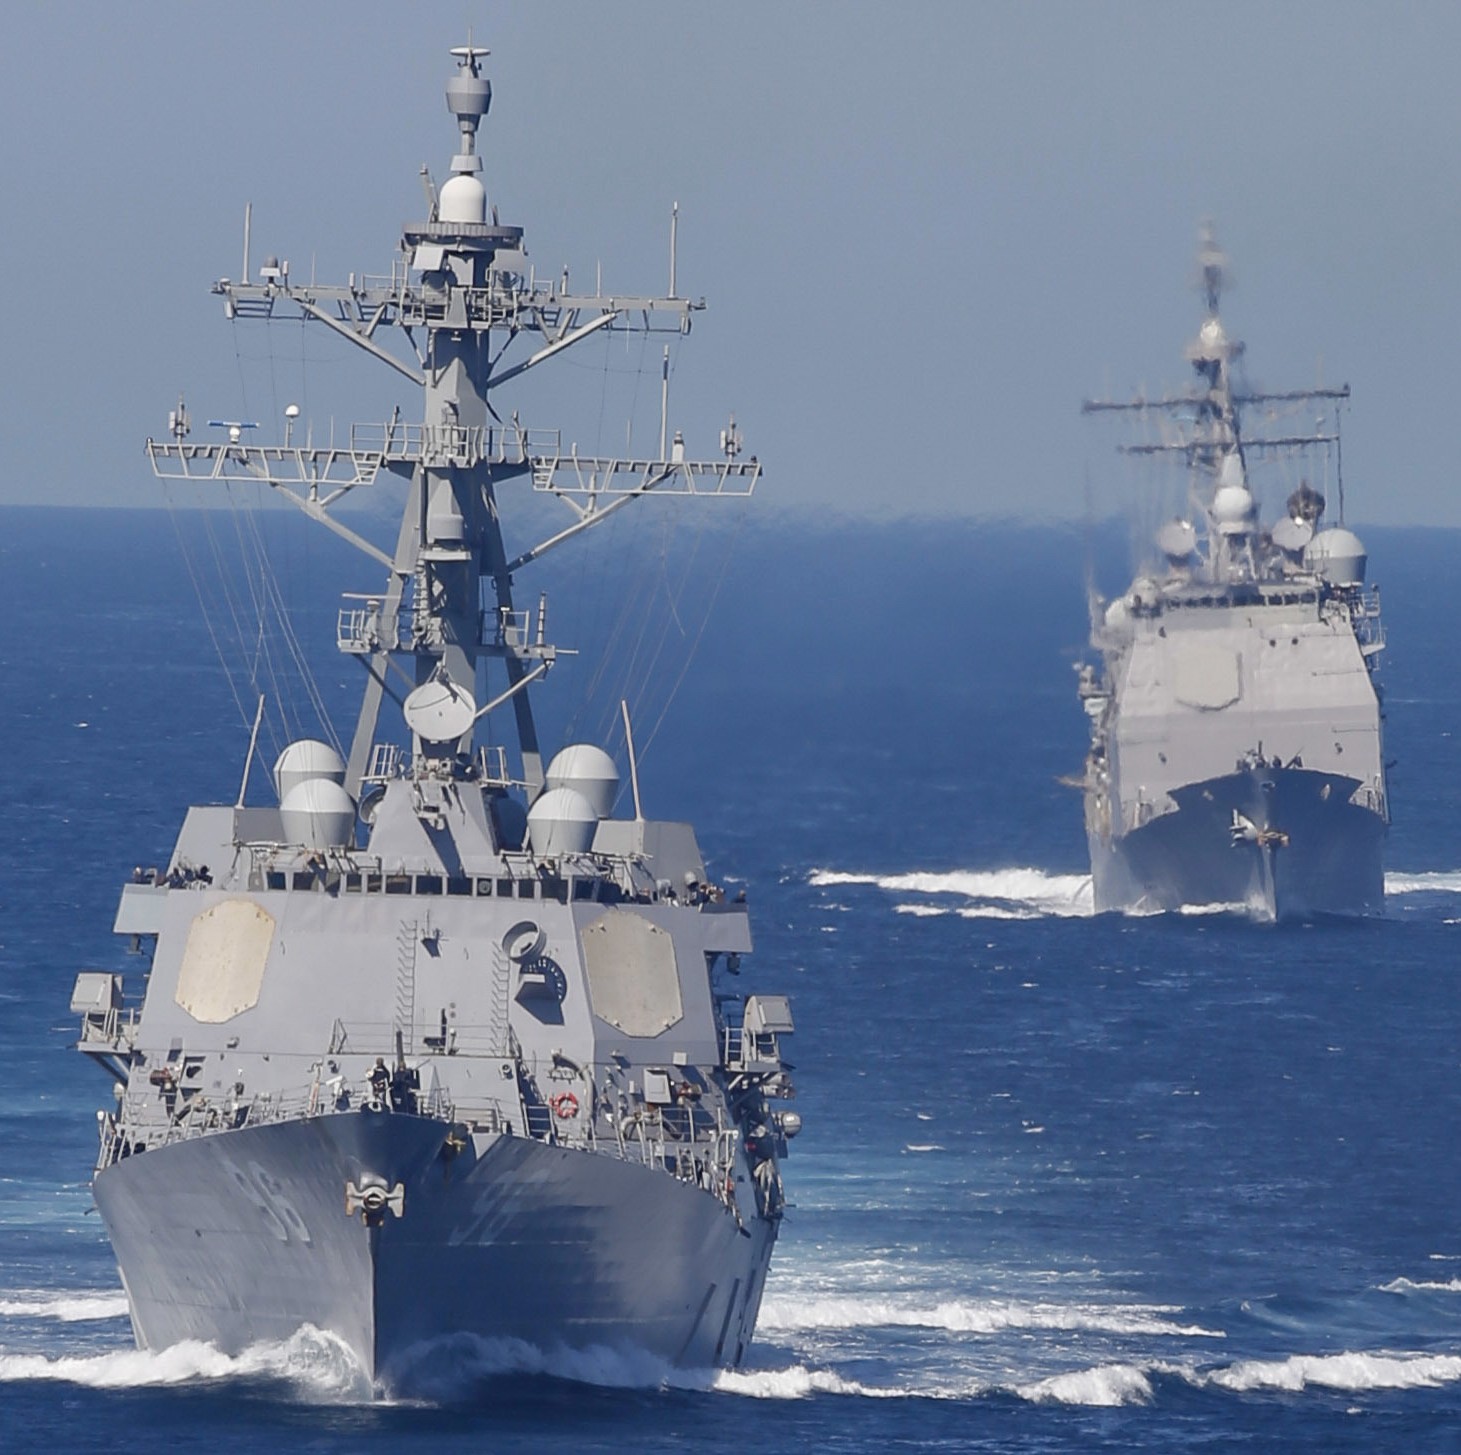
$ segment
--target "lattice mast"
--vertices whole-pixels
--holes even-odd
[[[1086,400],[1082,413],[1125,412],[1154,421],[1158,440],[1120,445],[1121,453],[1136,455],[1179,455],[1189,468],[1190,504],[1194,517],[1204,522],[1210,547],[1209,570],[1217,581],[1254,572],[1254,562],[1246,556],[1241,560],[1229,549],[1232,524],[1241,523],[1255,510],[1249,487],[1249,456],[1296,454],[1332,447],[1342,462],[1338,407],[1351,396],[1349,385],[1276,392],[1247,390],[1240,385],[1233,369],[1246,350],[1242,341],[1229,337],[1221,318],[1222,291],[1229,279],[1228,262],[1210,227],[1204,227],[1198,257],[1198,288],[1205,305],[1205,319],[1185,354],[1197,377],[1199,386],[1185,393],[1123,400]],[[1336,402],[1334,428],[1296,433],[1244,428],[1244,410],[1253,405],[1296,405],[1321,399]],[[1339,480],[1342,521],[1342,471]]]
[[[170,418],[170,439],[146,442],[152,465],[160,476],[193,480],[248,479],[267,483],[308,514],[389,569],[381,596],[356,598],[340,615],[339,646],[365,663],[367,681],[348,759],[346,787],[357,800],[368,774],[383,701],[405,676],[404,714],[413,734],[411,773],[448,777],[472,759],[475,724],[493,709],[511,703],[528,794],[542,787],[543,771],[529,688],[550,669],[558,650],[546,639],[544,599],[535,614],[514,606],[513,574],[632,500],[649,494],[748,495],[761,473],[755,456],[744,461],[734,418],[721,434],[721,459],[689,461],[678,431],[667,448],[663,410],[658,458],[604,458],[563,450],[558,430],[530,430],[492,406],[492,392],[600,331],[686,334],[703,302],[678,296],[672,231],[669,294],[660,297],[572,293],[566,275],[545,284],[528,269],[521,227],[500,225],[481,178],[478,129],[491,104],[491,84],[481,71],[488,50],[470,44],[452,49],[458,68],[446,87],[447,104],[460,129],[459,149],[439,192],[428,180],[429,218],[406,228],[390,277],[351,277],[345,285],[296,284],[286,263],[271,257],[251,281],[245,240],[244,277],[214,284],[230,318],[309,319],[336,332],[411,381],[422,392],[422,421],[353,427],[348,445],[295,444],[294,410],[281,445],[256,444],[245,421],[212,421],[227,437],[211,443],[189,443],[191,426],[182,402]],[[383,468],[409,481],[395,550],[389,556],[334,517],[333,510],[355,490],[375,482]],[[501,519],[504,486],[524,477],[573,508],[574,523],[519,554],[508,555]],[[506,686],[482,708],[476,704],[488,662],[502,662]],[[407,363],[379,340],[391,328],[405,337],[414,358]],[[538,340],[535,350],[509,363],[508,355],[521,337]]]

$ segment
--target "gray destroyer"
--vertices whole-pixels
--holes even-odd
[[[335,643],[363,667],[364,697],[348,753],[315,738],[292,741],[274,762],[272,802],[191,807],[167,867],[125,885],[114,926],[145,958],[144,994],[113,973],[84,971],[73,992],[83,1051],[114,1077],[116,1102],[102,1112],[93,1193],[115,1251],[140,1347],[202,1339],[230,1353],[313,1326],[344,1342],[370,1378],[391,1386],[446,1342],[548,1353],[608,1348],[690,1368],[735,1365],[750,1342],[784,1205],[779,1162],[799,1124],[782,1047],[793,1026],[785,997],[733,994],[731,976],[752,946],[746,903],[709,882],[692,827],[643,816],[629,710],[622,711],[631,796],[611,755],[593,743],[569,743],[543,763],[531,695],[560,652],[547,636],[545,601],[521,608],[513,581],[541,556],[647,495],[748,496],[761,472],[731,420],[717,459],[689,459],[678,433],[647,458],[589,458],[492,403],[494,392],[601,330],[685,334],[698,307],[675,288],[673,230],[666,295],[578,293],[532,273],[518,228],[500,224],[483,186],[476,134],[492,99],[481,47],[459,47],[446,101],[461,136],[448,181],[427,184],[429,217],[406,229],[390,274],[302,284],[274,257],[251,279],[246,234],[243,277],[214,285],[229,318],[309,321],[347,339],[412,384],[421,416],[354,428],[346,444],[301,444],[291,408],[279,444],[255,444],[249,423],[218,421],[216,442],[195,442],[183,403],[147,451],[158,475],[193,482],[258,481],[359,548],[385,582],[341,605]],[[405,483],[395,547],[382,550],[337,516],[337,507],[390,475]],[[536,543],[508,543],[512,504],[534,490],[573,507],[572,523]]]
[[[1096,910],[1171,911],[1187,906],[1244,905],[1260,919],[1383,912],[1382,852],[1388,820],[1380,703],[1374,676],[1383,642],[1378,591],[1365,585],[1366,554],[1358,538],[1342,525],[1322,527],[1326,498],[1306,477],[1298,479],[1277,519],[1265,526],[1255,490],[1266,474],[1332,465],[1343,517],[1339,414],[1348,386],[1273,393],[1246,390],[1233,375],[1244,345],[1228,337],[1219,313],[1224,261],[1209,237],[1199,258],[1207,314],[1187,355],[1196,377],[1192,390],[1166,397],[1087,401],[1085,411],[1124,411],[1150,426],[1146,440],[1122,446],[1129,454],[1176,458],[1188,472],[1188,513],[1157,531],[1157,562],[1113,602],[1093,596],[1091,644],[1100,662],[1081,669],[1079,694],[1090,723],[1091,744],[1082,781]],[[1294,411],[1305,410],[1304,428],[1293,429]]]

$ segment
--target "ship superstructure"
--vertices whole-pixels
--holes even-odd
[[[290,415],[281,444],[255,443],[250,425],[221,423],[215,442],[196,442],[183,404],[147,453],[160,476],[196,482],[259,480],[384,568],[384,586],[344,600],[336,624],[337,647],[364,667],[365,692],[348,755],[312,738],[291,742],[274,763],[275,802],[190,808],[167,868],[124,886],[115,925],[146,957],[145,996],[113,973],[83,972],[72,1005],[84,1017],[80,1047],[115,1078],[116,1106],[103,1112],[94,1194],[115,1250],[141,1347],[199,1338],[230,1352],[313,1325],[345,1341],[370,1377],[390,1383],[444,1340],[513,1341],[540,1351],[609,1347],[699,1368],[739,1362],[751,1336],[784,1203],[778,1162],[799,1125],[781,1045],[793,1026],[784,996],[733,994],[731,976],[752,946],[746,903],[710,882],[691,826],[643,816],[628,708],[623,713],[631,794],[602,747],[571,742],[543,763],[531,695],[560,653],[547,635],[545,600],[522,609],[514,585],[534,562],[645,495],[749,495],[761,471],[732,422],[713,461],[690,460],[678,433],[648,458],[590,458],[519,422],[496,392],[600,330],[684,334],[698,304],[671,287],[665,296],[581,294],[533,275],[517,227],[501,225],[487,199],[476,135],[492,99],[481,47],[460,47],[446,96],[461,142],[426,221],[407,228],[390,275],[303,285],[279,259],[214,286],[230,318],[311,321],[351,341],[419,390],[421,417],[354,429],[347,444],[315,447]],[[338,517],[337,507],[391,474],[406,482],[395,549],[381,550]],[[532,490],[561,498],[576,517],[547,540],[509,544],[510,512]]]
[[[1196,378],[1190,391],[1161,397],[1086,402],[1085,412],[1121,411],[1151,426],[1147,440],[1122,447],[1129,454],[1175,458],[1187,468],[1188,516],[1168,521],[1157,533],[1157,560],[1115,601],[1092,598],[1092,645],[1098,661],[1082,668],[1079,691],[1092,736],[1083,780],[1096,910],[1158,911],[1210,905],[1244,905],[1260,918],[1382,912],[1382,849],[1389,817],[1376,670],[1383,643],[1377,588],[1367,587],[1363,544],[1342,524],[1322,526],[1326,496],[1304,476],[1288,491],[1277,519],[1264,524],[1256,491],[1271,466],[1328,469],[1343,502],[1339,426],[1348,386],[1270,393],[1244,389],[1233,372],[1244,346],[1228,336],[1219,314],[1225,261],[1209,234],[1199,261],[1207,314],[1187,354]],[[1306,410],[1305,427],[1294,429],[1294,410]]]

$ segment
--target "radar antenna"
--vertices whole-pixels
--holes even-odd
[[[490,108],[492,93],[491,84],[481,73],[480,60],[490,54],[488,48],[472,45],[469,31],[468,45],[451,48],[451,54],[457,58],[459,73],[448,80],[446,87],[447,107],[457,119],[462,137],[462,150],[452,161],[452,173],[475,172],[482,168],[475,147],[477,127]]]
[[[467,70],[474,76],[480,75],[480,60],[491,54],[488,48],[470,44],[470,31],[468,45],[451,48],[450,54],[458,59],[459,67]]]
[[[168,417],[168,431],[180,445],[191,432],[191,423],[185,404],[184,395],[180,392],[177,407],[169,412]]]

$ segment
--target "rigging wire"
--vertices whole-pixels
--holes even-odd
[[[277,623],[278,633],[320,728],[338,752],[343,749],[326,708],[314,671],[294,629],[287,601],[260,530],[258,511],[246,509],[241,516],[249,529],[250,539],[260,578],[261,618],[267,613]],[[299,714],[291,699],[297,730],[299,725]]]
[[[242,496],[232,482],[224,482],[233,540],[222,539],[212,508],[205,505],[196,512],[201,539],[182,525],[175,488],[164,480],[164,501],[206,631],[222,668],[243,727],[251,729],[258,694],[268,697],[270,709],[261,730],[276,755],[287,742],[299,737],[302,711],[299,688],[328,741],[340,752],[341,745],[314,674],[294,628],[283,589],[260,524],[257,493]],[[248,413],[248,379],[235,322],[234,349],[242,409]],[[278,394],[272,345],[269,356],[271,389]],[[282,741],[273,721],[276,716],[283,734]],[[246,701],[244,683],[253,690]]]
[[[172,485],[164,480],[163,485],[164,500],[183,562],[198,601],[201,615],[239,713],[241,722],[245,728],[251,727],[252,718],[241,697],[229,661],[214,625],[213,614],[209,607],[196,566],[193,553],[184,535],[179,518],[179,512]]]
[[[265,636],[264,621],[270,617],[277,627],[277,635],[323,737],[342,754],[343,747],[325,703],[315,673],[295,631],[284,591],[260,527],[258,507],[246,504],[240,516],[247,527],[252,559],[257,570],[259,583],[256,604],[260,619],[260,637],[266,651],[271,650]],[[278,359],[274,330],[267,330],[269,378],[276,418],[281,416],[278,393]],[[305,320],[301,317],[299,363],[302,393],[308,398],[309,335],[305,330]],[[291,693],[287,706],[295,721],[292,729],[286,721],[286,731],[291,741],[302,734],[301,712]]]
[[[613,621],[603,649],[595,653],[594,665],[567,725],[568,741],[578,740],[579,731],[594,713],[599,691],[614,662],[616,651],[633,622],[645,620],[650,604],[651,584],[636,572],[631,584],[615,581],[616,610],[606,604],[611,572],[616,568],[623,579],[631,559],[623,548],[626,525],[624,519],[613,519],[604,528],[608,534],[600,539],[592,558],[597,562],[590,591],[580,597],[587,607],[586,622]],[[647,335],[638,335],[638,357],[631,370],[615,370],[611,360],[612,339],[606,335],[601,363],[601,397],[606,400],[610,375],[627,373],[632,379],[630,406],[625,414],[625,454],[633,455],[633,425],[640,388],[646,374]],[[602,727],[594,740],[607,741],[607,733],[621,731],[622,725],[616,706],[611,713],[605,708],[604,720],[613,719],[606,729]],[[601,407],[596,453],[603,452],[604,411]],[[624,355],[630,355],[634,334],[624,334]]]
[[[660,713],[638,752],[641,761],[648,752],[669,712],[671,707],[697,653],[729,571],[730,563],[736,553],[735,549],[745,525],[748,513],[742,509],[731,534],[731,538],[722,556],[721,567],[701,615],[699,626],[689,650],[686,654],[679,673],[670,688]]]
[[[673,627],[678,627],[682,639],[687,635],[680,621],[678,602],[689,582],[706,525],[705,516],[701,513],[695,535],[688,550],[685,565],[677,585],[671,582],[669,570],[669,550],[675,531],[673,525],[662,533],[655,593],[656,598],[663,589],[666,609],[660,615],[659,633],[649,654],[640,665],[632,662],[625,678],[624,695],[641,705],[657,676],[657,672]]]
[[[631,685],[638,676],[637,668],[653,618],[659,578],[650,572],[637,572],[633,591],[625,594],[616,625],[594,680],[595,690],[611,670],[616,674],[617,692],[609,695],[612,700],[634,698],[637,704],[638,691]],[[604,704],[598,727],[598,737],[614,731],[614,709],[611,701]],[[620,645],[628,635],[632,621],[639,626],[625,663],[620,656]],[[661,523],[661,552],[665,550],[664,534],[672,528],[670,511]]]
[[[282,739],[275,731],[271,713],[266,711],[262,729],[276,757],[292,736],[289,723],[290,704],[277,679],[272,657],[267,651],[265,622],[248,568],[248,555],[244,549],[239,527],[237,505],[231,487],[226,487],[236,537],[240,547],[240,561],[254,606],[255,618],[253,635],[255,640],[254,659],[248,678],[256,694],[260,692],[260,665],[268,676],[270,705],[280,720]],[[249,389],[237,316],[230,321],[243,417],[249,416]],[[215,560],[219,570],[219,578],[232,610],[232,595],[229,589],[229,575],[215,544]],[[245,639],[238,625],[238,612],[234,610],[236,631],[241,645]]]
[[[286,743],[297,736],[291,720],[294,714],[293,698],[286,680],[281,680],[269,641],[269,613],[263,582],[263,571],[257,555],[244,531],[243,516],[233,485],[225,484],[225,497],[228,501],[240,568],[249,593],[254,643],[250,680],[256,691],[260,690],[260,666],[268,675],[270,699],[279,715]]]
[[[609,609],[606,603],[611,565],[624,559],[621,547],[624,521],[616,517],[608,523],[606,536],[598,541],[599,548],[591,558],[596,563],[591,586],[581,598],[588,607],[586,621],[596,622],[606,619]],[[595,453],[602,453],[604,448],[604,428],[609,383],[612,372],[610,354],[613,345],[612,330],[605,330],[601,371],[601,403]],[[576,741],[579,728],[589,710],[589,705],[603,673],[605,659],[600,654],[587,690],[581,694],[567,725],[567,741]],[[632,403],[625,422],[625,453],[632,456],[632,432],[633,408]],[[636,398],[643,371],[644,340],[641,336],[640,358],[634,372],[633,398]],[[625,333],[624,348],[628,354],[631,334]]]
[[[259,571],[261,594],[272,609],[281,637],[316,718],[326,737],[339,752],[340,746],[317,689],[315,678],[294,631],[277,576],[265,545],[256,512],[250,509],[244,514]],[[279,399],[276,336],[272,329],[266,329],[269,382],[275,421],[283,416]],[[301,333],[301,375],[305,373],[306,337]]]
[[[215,527],[212,510],[205,506],[200,515],[205,540],[212,558],[212,579],[215,583],[231,628],[235,651],[239,651],[257,632],[256,623],[248,621],[248,614],[235,585],[236,567],[231,566],[226,557]],[[256,691],[260,690],[257,672],[251,672],[247,679]],[[271,690],[277,690],[277,684],[271,683]]]
[[[651,588],[647,574],[635,572],[632,585],[627,584],[619,596],[619,609],[616,613],[608,636],[600,652],[585,692],[580,716],[592,710],[591,704],[599,700],[598,694],[611,668],[619,658],[622,644],[627,636],[633,622],[639,622],[641,635],[649,613]]]
[[[640,751],[648,748],[663,723],[697,653],[715,603],[724,584],[745,518],[741,516],[729,535],[706,600],[697,604],[695,621],[684,611],[690,581],[704,579],[708,573],[696,571],[703,560],[709,520],[700,513],[681,568],[671,570],[687,505],[670,497],[662,520],[656,569],[636,572],[633,588],[621,593],[619,613],[589,684],[576,724],[594,700],[603,701],[597,740],[620,742],[624,734],[617,704],[621,698],[632,702],[641,713],[655,710],[646,706],[652,685],[661,679],[660,668],[674,633],[689,645]],[[634,372],[635,396],[648,371],[644,367],[648,338],[640,337],[640,367]],[[618,690],[601,698],[604,681],[617,677]],[[662,591],[664,604],[656,605]]]

